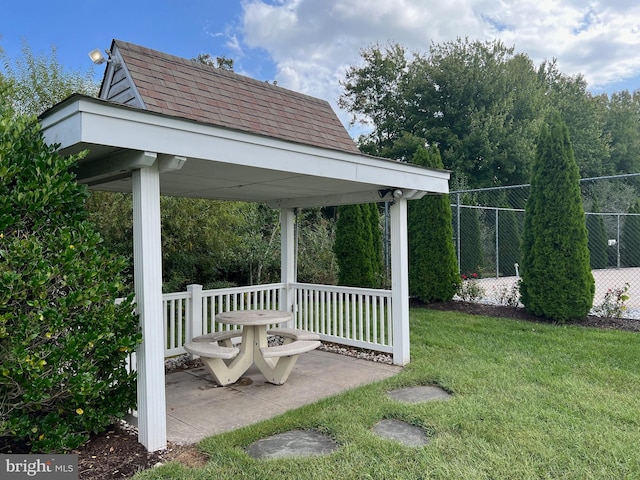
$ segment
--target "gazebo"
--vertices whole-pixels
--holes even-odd
[[[361,154],[327,102],[231,72],[114,39],[98,99],[75,94],[42,114],[41,123],[46,142],[58,145],[62,155],[90,150],[77,169],[78,180],[93,189],[133,193],[135,294],[143,338],[137,354],[139,440],[150,452],[166,447],[166,416],[164,376],[165,337],[163,313],[160,195],[265,203],[280,210],[281,232],[281,295],[277,308],[295,311],[296,272],[294,228],[297,208],[390,201],[392,283],[388,310],[393,361],[400,366],[409,362],[409,301],[407,263],[407,202],[430,193],[448,193],[449,172]]]

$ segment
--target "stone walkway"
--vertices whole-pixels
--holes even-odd
[[[274,458],[327,455],[339,448],[339,444],[327,435],[315,431],[301,430],[294,430],[265,438],[253,443],[246,451],[255,458]],[[375,434],[383,438],[400,443],[409,447],[419,447],[428,444],[430,439],[421,428],[396,419],[382,419],[371,429]],[[389,397],[399,402],[410,403],[417,403],[435,401],[444,401],[450,399],[452,395],[437,386],[417,386],[399,389],[388,392]]]

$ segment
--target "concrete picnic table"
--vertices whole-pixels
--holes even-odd
[[[215,319],[218,323],[237,326],[242,326],[242,330],[230,330],[211,333],[194,338],[192,342],[185,344],[185,351],[200,356],[204,364],[219,385],[228,385],[236,382],[254,363],[268,382],[280,385],[286,381],[300,354],[315,349],[321,345],[318,335],[306,331],[287,328],[275,328],[268,330],[267,326],[288,322],[293,318],[291,312],[275,310],[240,310],[216,314]],[[285,338],[284,345],[268,346],[268,335],[279,335]],[[234,344],[233,339],[242,336],[239,346]]]

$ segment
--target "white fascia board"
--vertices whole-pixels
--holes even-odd
[[[401,162],[310,146],[213,126],[200,123],[106,103],[95,99],[80,97],[43,118],[42,123],[46,141],[60,144],[63,149],[80,142],[143,151],[147,151],[286,172],[303,175],[338,179],[368,185],[385,185],[391,187],[424,190],[436,193],[448,193],[449,172],[421,167]]]
[[[81,106],[79,101],[72,103],[68,103],[60,107],[50,111],[50,113],[40,119],[41,129],[46,143],[50,145],[54,144],[58,145],[62,148],[78,144],[82,142],[82,130],[83,122]]]

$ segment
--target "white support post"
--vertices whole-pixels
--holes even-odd
[[[391,265],[392,293],[393,350],[393,364],[404,365],[410,362],[409,315],[408,251],[407,208],[407,201],[404,197],[395,201],[390,210]]]
[[[137,351],[137,401],[139,441],[149,452],[166,448],[166,414],[164,364],[164,337],[163,320],[161,231],[159,173],[157,164],[132,171],[134,233],[134,266],[136,305],[142,332],[142,342]],[[150,156],[155,154],[144,152],[142,156]]]
[[[190,294],[190,300],[191,306],[189,314],[190,316],[187,320],[186,324],[187,326],[187,333],[185,343],[190,342],[195,337],[203,335],[202,300],[202,285],[196,284],[191,284],[187,286],[187,290]]]
[[[295,225],[296,217],[294,209],[281,209],[280,213],[281,235],[281,281],[285,286],[282,298],[280,300],[280,310],[293,312],[294,305],[294,292],[292,284],[296,282],[296,252]],[[292,319],[288,326],[294,327]]]

